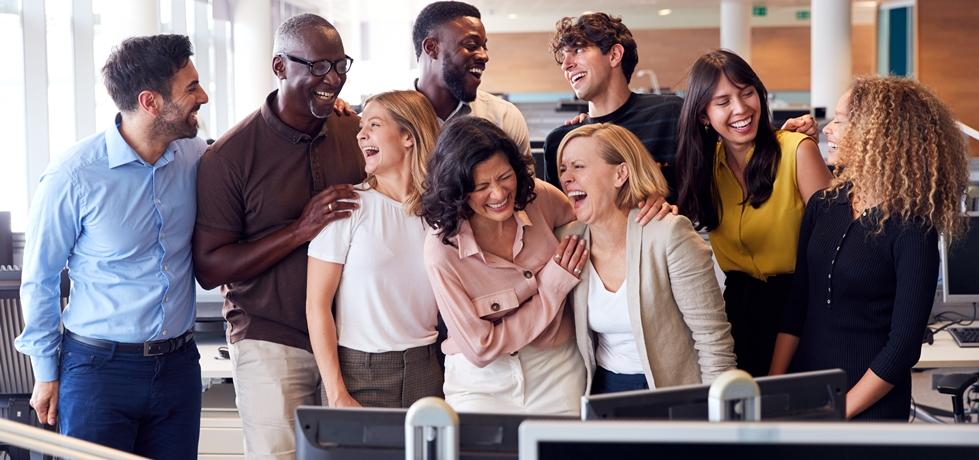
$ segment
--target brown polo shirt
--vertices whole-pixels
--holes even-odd
[[[313,195],[334,184],[357,184],[364,178],[364,161],[357,144],[358,116],[328,116],[319,135],[311,136],[296,130],[282,122],[272,111],[277,92],[272,92],[259,110],[249,115],[212,145],[203,156],[198,173],[197,226],[237,233],[242,242],[258,240],[296,221]],[[232,343],[245,339],[256,339],[311,350],[305,314],[307,247],[305,243],[272,267],[255,278],[222,286],[225,299],[223,313],[229,324],[228,338]]]

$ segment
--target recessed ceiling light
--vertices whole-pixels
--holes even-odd
[[[670,9],[661,9],[657,12],[660,16],[664,16],[668,15],[672,13],[672,10]]]
[[[515,20],[513,19],[518,19],[519,15],[515,13],[511,13],[507,15],[508,19]]]

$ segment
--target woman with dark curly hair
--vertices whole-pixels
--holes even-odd
[[[842,367],[848,374],[849,388],[846,398],[847,419],[908,421],[911,396],[911,368],[919,359],[923,334],[932,307],[938,276],[938,234],[952,241],[961,235],[965,223],[960,211],[960,200],[968,184],[965,142],[946,106],[920,83],[908,79],[871,77],[858,80],[840,100],[834,127],[841,140],[837,146],[843,170],[827,191],[815,194],[806,207],[800,234],[793,301],[786,307],[772,362],[772,374]]]
[[[534,179],[515,144],[493,123],[476,117],[462,117],[446,123],[430,160],[427,187],[422,196],[422,217],[435,231],[425,240],[425,262],[438,306],[449,332],[442,349],[446,352],[444,392],[447,402],[459,411],[577,414],[585,383],[584,365],[575,345],[571,315],[564,309],[565,297],[577,283],[588,252],[577,236],[558,241],[553,230],[574,220],[574,211],[565,195],[548,183]]]

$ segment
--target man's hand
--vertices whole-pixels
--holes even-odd
[[[818,126],[812,115],[807,114],[800,117],[788,119],[783,125],[781,129],[791,131],[802,133],[814,139],[818,144],[819,138]]]
[[[655,198],[651,197],[639,203],[639,211],[637,215],[636,220],[640,225],[644,226],[654,219],[661,220],[669,214],[678,215],[678,207],[667,202],[665,198],[661,196],[656,196]]]
[[[354,111],[351,105],[344,100],[339,97],[335,99],[334,108],[334,113],[339,116],[350,116],[357,115],[356,111]]]
[[[588,117],[588,113],[579,113],[578,115],[565,121],[564,124],[566,126],[581,124]]]
[[[57,416],[59,385],[59,381],[55,380],[50,382],[35,382],[30,402],[31,406],[36,412],[40,423],[50,425],[56,425],[57,421]]]
[[[356,203],[348,201],[339,201],[356,199],[357,195],[350,184],[339,184],[327,188],[310,199],[298,220],[293,224],[295,233],[304,241],[310,241],[318,235],[325,225],[336,220],[350,216],[352,210],[360,206]]]

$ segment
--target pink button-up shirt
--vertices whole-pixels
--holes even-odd
[[[574,220],[574,211],[565,195],[549,183],[536,180],[537,198],[524,209],[513,214],[518,226],[512,250],[513,262],[483,251],[479,248],[468,221],[461,221],[457,235],[451,239],[457,246],[444,245],[434,233],[427,235],[424,250],[425,262],[438,306],[448,330],[448,337],[441,347],[446,354],[461,353],[472,363],[483,368],[502,354],[511,354],[530,344],[544,348],[560,346],[573,336],[572,316],[564,309],[566,296],[580,280],[559,265],[553,259],[558,244],[553,229]]]

